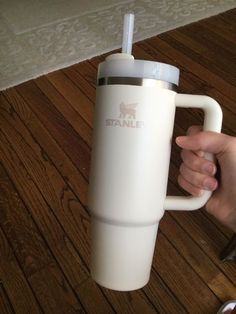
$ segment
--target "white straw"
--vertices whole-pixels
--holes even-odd
[[[133,35],[134,21],[134,14],[128,13],[130,14],[125,14],[124,19],[123,33],[122,52],[123,53],[131,54],[132,50]]]

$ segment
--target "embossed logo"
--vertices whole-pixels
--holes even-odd
[[[120,105],[120,116],[118,117],[126,119],[125,118],[127,117],[128,119],[132,118],[130,119],[135,119],[136,117],[136,111],[135,107],[136,108],[138,104],[137,103],[129,104],[124,104],[123,101]]]
[[[136,120],[136,112],[138,104],[138,103],[125,104],[124,102],[121,102],[119,106],[119,111],[120,111],[119,115],[119,119],[106,119],[106,126],[119,127],[138,128],[144,128],[145,126],[144,121],[142,121]]]

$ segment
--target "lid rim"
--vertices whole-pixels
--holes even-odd
[[[99,64],[98,73],[98,79],[105,77],[136,77],[150,79],[160,80],[168,82],[173,84],[178,85],[179,81],[179,74],[180,72],[178,68],[173,65],[168,64],[155,61],[143,60],[137,59],[131,60],[133,59],[110,59],[112,60],[107,60]]]
[[[138,77],[128,77],[115,76],[111,77],[100,77],[97,82],[97,86],[112,85],[125,85],[136,86],[153,87],[161,89],[166,89],[174,91],[177,91],[177,85],[173,83],[166,81],[158,79]]]

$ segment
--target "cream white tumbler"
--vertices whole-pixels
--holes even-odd
[[[210,97],[202,96],[177,94],[175,90],[179,79],[179,70],[173,66],[156,62],[138,60],[134,60],[132,56],[124,54],[116,54],[108,57],[99,67],[95,118],[94,137],[90,178],[89,205],[92,216],[92,245],[91,272],[93,279],[103,286],[117,290],[131,290],[140,288],[148,282],[150,273],[156,236],[159,222],[163,215],[165,210],[192,210],[197,209],[204,205],[210,196],[210,192],[206,192],[202,197],[188,197],[166,196],[172,137],[176,107],[185,107],[202,108],[205,112],[204,130],[220,132],[222,120],[222,112],[217,102]]]
[[[158,226],[165,210],[194,210],[203,206],[211,196],[210,192],[206,192],[200,197],[190,197],[166,196],[172,137],[176,107],[195,108],[201,108],[205,111],[204,130],[221,132],[222,112],[217,102],[210,97],[204,96],[177,94],[176,90],[179,79],[179,71],[176,67],[158,62],[135,60],[132,55],[124,53],[110,55],[104,62],[99,65],[98,76],[94,132],[90,178],[89,197],[89,207],[92,217],[91,274],[96,282],[105,287],[116,290],[125,291],[134,290],[142,287],[147,284],[150,274]],[[213,158],[209,155],[205,158]]]

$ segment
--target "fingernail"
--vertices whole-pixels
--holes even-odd
[[[185,139],[185,136],[180,136],[176,138],[176,142],[178,146],[179,145],[181,147]]]
[[[216,188],[217,184],[217,181],[211,178],[207,178],[207,180],[206,178],[203,185],[204,187],[204,189],[212,191]]]
[[[216,169],[215,165],[211,164],[204,164],[202,168],[204,172],[211,175],[215,175],[216,171]]]
[[[181,143],[181,138],[179,137],[176,138],[176,143],[179,144]]]

